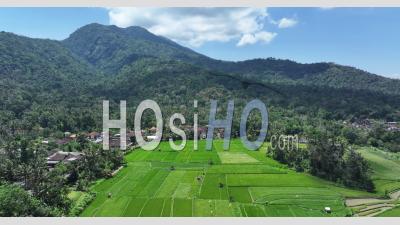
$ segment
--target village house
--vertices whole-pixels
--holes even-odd
[[[156,133],[157,132],[157,128],[155,127],[151,127],[148,131],[152,133]]]
[[[103,138],[104,134],[102,131],[101,133],[93,131],[87,134],[86,133],[86,138],[90,141],[94,143],[100,144],[103,142]],[[122,134],[118,133],[113,135],[110,134],[109,139],[109,144],[111,149],[115,149],[120,148],[120,143],[121,135]],[[126,141],[127,147],[131,147],[135,142],[135,135],[134,131],[128,130],[126,136]]]
[[[121,139],[120,134],[117,134],[113,136],[110,135],[109,141],[109,145],[110,149],[119,149],[120,147]],[[126,141],[126,145],[127,149],[133,145],[133,144],[129,138],[127,138]]]
[[[72,141],[72,139],[68,137],[64,137],[63,139],[60,139],[56,141],[56,144],[60,145],[64,145],[67,144]]]
[[[304,137],[300,137],[298,140],[299,143],[306,144],[308,143],[308,140]]]
[[[136,144],[136,139],[135,132],[133,131],[127,131],[126,138],[126,140],[131,142],[133,146],[134,145]]]
[[[371,121],[368,119],[362,119],[358,120],[352,123],[351,125],[353,128],[364,129],[371,129],[372,125]]]
[[[102,134],[98,132],[94,131],[92,132],[91,132],[87,134],[86,133],[86,137],[90,140],[96,140],[102,137]]]
[[[60,145],[64,145],[67,144],[72,141],[76,139],[77,137],[77,135],[75,134],[70,133],[72,132],[64,132],[64,138],[57,140],[56,139],[56,144]]]
[[[54,168],[57,164],[62,163],[70,163],[77,160],[81,159],[83,157],[83,153],[79,152],[71,152],[58,151],[51,153],[47,158],[47,166],[50,168]]]
[[[157,139],[157,136],[153,135],[148,135],[150,136],[146,136],[146,140],[148,141],[152,141]]]
[[[207,135],[207,127],[198,127],[197,130],[197,134],[199,139],[205,139]],[[186,134],[190,136],[189,138],[191,139],[193,137],[194,133],[194,127],[190,125],[185,125],[187,126],[183,126],[183,130],[184,130]]]
[[[206,139],[207,135],[207,127],[198,127],[198,131],[199,139]]]
[[[400,131],[400,128],[398,123],[396,122],[387,122],[385,123],[386,127],[386,130],[389,131]]]
[[[224,128],[217,128],[216,130],[215,128],[214,134],[216,137],[216,138],[220,139],[224,138]]]

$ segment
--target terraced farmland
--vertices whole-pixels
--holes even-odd
[[[297,173],[269,158],[265,154],[266,148],[262,148],[258,151],[245,150],[242,146],[240,140],[233,140],[229,151],[222,151],[222,141],[215,141],[212,151],[205,151],[205,141],[199,142],[199,150],[193,151],[193,143],[189,141],[186,148],[181,151],[170,150],[168,142],[161,143],[158,149],[154,151],[135,150],[126,156],[127,166],[123,169],[113,178],[99,181],[90,189],[97,193],[96,199],[84,210],[81,216],[201,216],[247,216],[252,217],[263,216],[345,216],[351,214],[351,210],[345,207],[344,197],[369,197],[370,193],[343,188],[304,173]],[[324,207],[332,208],[332,213],[325,213]]]
[[[396,153],[386,152],[376,148],[370,147],[365,147],[358,150],[362,155],[369,163],[373,171],[372,176],[374,182],[378,193],[382,195],[386,192],[390,192],[395,191],[400,189],[400,153]]]
[[[400,216],[400,212],[399,208],[400,204],[400,154],[396,153],[386,152],[376,148],[370,147],[364,147],[358,150],[362,155],[370,164],[372,171],[372,176],[376,189],[378,195],[382,197],[378,198],[370,198],[362,199],[358,198],[352,199],[347,199],[346,204],[351,207],[356,216]]]

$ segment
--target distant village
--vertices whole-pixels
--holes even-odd
[[[379,122],[368,119],[360,119],[355,121],[350,123],[351,122],[344,121],[343,123],[348,125],[351,127],[359,129],[367,130],[371,130],[373,127],[373,125],[379,124],[383,125],[384,129],[387,131],[399,132],[400,130],[400,125],[399,123],[394,121],[388,122]]]
[[[78,134],[68,132],[65,132],[63,138],[55,140],[45,139],[41,142],[44,144],[49,144],[52,140],[58,147],[53,149],[49,154],[47,160],[47,164],[49,168],[53,168],[60,163],[69,163],[82,158],[83,154],[82,152],[62,150],[64,146],[77,140]],[[343,123],[348,126],[358,129],[371,130],[373,125],[377,121],[372,121],[368,119],[363,119],[352,122],[344,121]],[[102,132],[92,131],[93,132],[79,134],[84,136],[86,140],[96,144],[102,144],[104,135]],[[137,148],[134,130],[128,130],[126,134],[127,135],[126,140],[127,152]],[[109,142],[110,146],[110,149],[119,149],[121,136],[120,133],[110,134]],[[142,130],[142,135],[146,141],[150,141],[156,138],[155,134],[157,130],[154,126],[145,130]],[[400,127],[398,122],[387,122],[383,123],[385,130],[396,132],[400,132]],[[194,130],[192,126],[187,125],[180,128],[185,131],[188,139],[192,139],[194,134]],[[207,133],[207,126],[197,128],[198,139],[206,139]],[[224,138],[224,129],[215,129],[214,134],[214,138],[219,139]],[[167,140],[171,137],[176,138],[173,133],[168,133],[163,134],[162,140]],[[300,138],[298,143],[307,143],[307,140]],[[238,137],[238,132],[233,135]]]
[[[50,151],[47,160],[47,164],[50,169],[55,167],[57,164],[62,163],[68,164],[69,163],[82,158],[83,154],[82,152],[72,151],[65,151],[63,147],[67,145],[72,142],[76,142],[79,136],[79,135],[83,135],[85,139],[93,143],[98,144],[102,144],[104,136],[103,132],[93,131],[89,133],[83,133],[77,134],[69,132],[64,132],[64,137],[60,139],[44,139],[41,144],[50,144],[52,141],[57,147]],[[129,129],[126,134],[126,144],[127,148],[124,152],[128,152],[138,147],[136,144],[135,132]],[[109,145],[111,150],[120,149],[121,133],[116,133],[112,134],[110,131]],[[146,141],[150,141],[156,139],[156,136],[152,135],[156,133],[157,129],[156,127],[152,127],[142,131],[142,135]],[[198,139],[205,139],[207,135],[207,127],[199,127],[197,131]],[[190,126],[184,126],[180,128],[184,130],[187,135],[188,139],[192,139],[194,134],[194,129]],[[215,129],[214,134],[215,139],[224,138],[224,129]],[[162,140],[169,140],[170,137],[176,138],[173,133],[167,133],[163,135]]]

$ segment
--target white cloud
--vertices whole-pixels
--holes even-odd
[[[394,74],[390,77],[397,79],[400,79],[400,74]]]
[[[331,6],[326,6],[324,7],[320,7],[321,10],[331,10],[336,8]]]
[[[295,26],[298,22],[297,20],[288,18],[283,18],[279,20],[278,23],[278,27],[284,29],[282,28],[287,28]]]
[[[267,43],[271,42],[276,36],[278,34],[264,31],[262,31],[254,34],[247,34],[243,35],[239,42],[238,41],[237,46],[242,46],[250,44],[253,44],[260,41]]]
[[[134,25],[141,26],[158,35],[164,36],[178,42],[192,46],[197,47],[207,42],[214,41],[222,42],[235,41],[240,41],[236,44],[239,46],[261,42],[269,43],[277,34],[266,31],[264,26],[269,16],[265,8],[109,8],[109,15],[110,23],[122,27],[126,27]]]

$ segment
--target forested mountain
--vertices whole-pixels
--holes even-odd
[[[234,62],[216,60],[200,54],[179,45],[163,37],[155,35],[140,27],[129,27],[124,29],[113,26],[106,26],[98,24],[90,24],[79,29],[62,43],[77,55],[104,72],[109,73],[115,73],[125,66],[144,57],[151,57],[166,60],[178,60],[204,68],[208,69],[236,75],[260,82],[269,83],[300,84],[308,85],[327,86],[335,88],[345,88],[365,90],[371,90],[391,94],[400,94],[400,80],[395,80],[379,76],[360,70],[350,67],[329,63],[300,64],[293,61],[270,58],[264,59],[257,59]]]
[[[111,119],[119,119],[119,102],[127,99],[127,129],[133,129],[136,106],[145,99],[155,100],[161,108],[165,126],[163,140],[170,138],[169,117],[177,111],[185,116],[186,124],[192,126],[194,110],[192,100],[198,100],[199,126],[207,126],[211,99],[218,100],[218,118],[224,118],[227,100],[234,100],[235,106],[232,137],[238,137],[241,112],[247,101],[258,98],[268,105],[268,139],[273,135],[297,135],[308,140],[307,151],[278,150],[268,149],[268,155],[298,171],[304,171],[340,184],[370,191],[374,190],[367,164],[357,152],[348,149],[346,145],[375,146],[394,153],[399,151],[399,132],[393,132],[385,127],[383,121],[400,121],[400,81],[382,77],[350,67],[328,63],[300,64],[292,61],[269,58],[234,62],[216,60],[197,53],[163,37],[157,36],[140,27],[121,28],[96,24],[90,24],[79,29],[64,41],[59,41],[28,38],[5,32],[0,33],[0,196],[4,203],[0,207],[0,216],[53,216],[78,215],[89,202],[95,198],[96,193],[88,192],[80,203],[70,208],[71,202],[67,195],[71,189],[87,192],[92,182],[98,179],[111,177],[114,171],[124,163],[122,152],[104,150],[99,143],[90,142],[84,135],[90,132],[102,130],[102,100],[110,100]],[[77,151],[83,158],[70,164],[59,163],[54,169],[49,170],[46,159],[50,153],[60,149],[69,152]],[[249,117],[247,124],[248,138],[253,139],[259,135],[261,116],[255,110]],[[153,114],[145,111],[141,126],[146,129],[155,125]],[[355,122],[372,120],[379,126],[357,129],[351,126]],[[63,132],[75,133],[75,139]],[[209,168],[213,163],[212,159],[207,159]],[[189,128],[186,136],[193,137]],[[258,152],[262,158],[266,156],[264,152]],[[171,163],[170,171],[176,169]]]
[[[239,111],[248,99],[259,98],[267,103],[273,116],[274,112],[289,111],[299,115],[323,115],[327,119],[375,118],[386,120],[398,120],[400,107],[399,80],[385,78],[355,69],[330,63],[300,64],[288,60],[266,59],[257,59],[240,62],[231,62],[215,60],[179,45],[163,37],[157,36],[140,27],[121,28],[96,24],[90,24],[79,29],[64,41],[57,41],[27,38],[4,32],[0,33],[0,128],[1,136],[32,130],[50,133],[56,131],[86,131],[101,128],[101,100],[108,99],[113,101],[128,100],[129,113],[128,123],[137,104],[142,100],[149,98],[156,100],[162,107],[165,117],[177,111],[187,114],[191,121],[192,101],[197,98],[202,105],[200,121],[207,121],[209,99],[216,99],[222,102],[234,98]]]
[[[77,55],[91,64],[101,71],[112,74],[117,72],[124,66],[142,58],[147,57],[166,59],[181,60],[187,62],[195,62],[213,60],[197,53],[187,48],[183,47],[168,39],[163,37],[154,35],[143,28],[135,26],[122,29],[115,26],[106,26],[98,24],[89,24],[79,29],[70,35],[71,36],[62,42],[65,46]]]
[[[352,67],[339,65],[332,63],[324,63],[302,64],[287,60],[282,60],[271,58],[266,59],[260,59],[248,60],[234,63],[228,62],[221,63],[217,68],[227,72],[236,74],[252,79],[263,82],[298,84],[323,86],[327,86],[335,88],[344,88],[364,90],[368,90],[390,94],[399,95],[400,93],[400,80],[396,80],[375,75]]]

